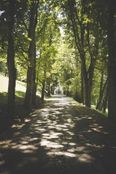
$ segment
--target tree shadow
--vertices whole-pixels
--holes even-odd
[[[45,173],[58,174],[99,174],[107,174],[116,172],[115,166],[116,154],[116,146],[115,137],[113,134],[115,130],[112,123],[109,124],[108,120],[99,115],[99,113],[93,110],[83,107],[79,104],[78,107],[76,102],[69,98],[63,97],[53,97],[55,98],[48,99],[45,105],[45,107],[35,111],[28,116],[24,121],[13,125],[11,130],[9,132],[2,134],[0,144],[1,153],[0,156],[0,169],[2,169],[2,174],[6,172],[8,174],[27,174],[25,173],[33,174],[39,173],[43,174]]]
[[[28,109],[24,107],[24,100],[25,92],[20,91],[16,91],[16,95],[15,112],[13,118],[11,119],[7,110],[7,95],[9,95],[5,92],[0,93],[0,133],[1,133],[7,129],[8,130],[11,126],[12,124],[16,124],[23,121],[29,116],[29,114],[33,112],[33,111]],[[36,97],[37,105],[34,107],[40,108],[42,108],[44,104],[41,100],[39,96]],[[33,109],[34,110],[36,108],[33,108]]]

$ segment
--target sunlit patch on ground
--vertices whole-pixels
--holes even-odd
[[[37,110],[30,114],[30,117],[25,119],[22,123],[12,126],[12,129],[1,136],[0,147],[1,151],[0,156],[0,166],[2,169],[2,173],[13,174],[33,173],[36,174],[41,168],[42,174],[43,170],[47,170],[47,172],[53,170],[57,171],[57,174],[73,174],[76,168],[77,173],[83,170],[82,174],[107,174],[106,171],[115,169],[115,160],[116,148],[115,135],[110,134],[109,128],[105,127],[104,121],[106,121],[102,118],[97,119],[95,111],[85,108],[80,104],[71,99],[64,96],[55,96],[46,100],[47,102],[44,108]],[[110,154],[109,158],[106,157]],[[52,174],[56,174],[54,171]],[[15,163],[15,165],[11,164]],[[112,165],[109,164],[112,163]]]
[[[80,155],[81,156],[77,159],[82,162],[87,162],[88,163],[93,161],[95,159],[93,157],[87,154],[84,154]]]

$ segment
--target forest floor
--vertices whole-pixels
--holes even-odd
[[[0,174],[116,174],[116,126],[104,116],[94,110],[86,108],[72,99],[64,96],[54,96],[46,100],[44,107],[40,109],[37,109],[21,122],[13,125],[11,129],[1,134],[0,139]]]
[[[7,99],[8,83],[8,77],[4,75],[1,72],[0,74],[0,133],[10,126],[8,120],[7,105]],[[17,80],[16,83],[16,94],[15,92],[16,96],[16,117],[20,116],[21,115],[25,115],[27,111],[24,110],[22,104],[23,102],[26,89],[26,87],[25,83]]]

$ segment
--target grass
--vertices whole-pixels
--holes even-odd
[[[7,110],[7,106],[8,94],[7,89],[8,91],[8,77],[6,77],[1,74],[0,75],[0,133],[3,132],[11,126],[10,122],[8,122],[12,120],[11,119]],[[16,102],[15,108],[15,112],[14,116],[13,123],[17,123],[16,124],[25,120],[25,118],[29,117],[29,115],[31,111],[25,108],[24,107],[23,102],[24,104],[24,100],[26,88],[26,84],[24,82],[16,81],[16,86],[15,91],[16,89],[15,95],[16,99],[15,97],[15,104]],[[43,103],[41,101],[39,96],[37,96],[37,106],[40,107],[41,107]]]
[[[21,91],[16,91],[16,95],[15,93],[16,99],[16,104],[20,104],[23,103],[25,93]],[[1,93],[0,94],[0,107],[2,105],[6,105],[7,103],[7,92],[3,92]]]
[[[91,108],[102,114],[103,116],[108,117],[108,110],[107,108],[105,114],[104,112],[97,109],[96,110],[96,105],[92,105]]]
[[[7,103],[7,97],[8,83],[8,77],[3,76],[5,75],[0,74],[0,106],[8,104]],[[26,89],[25,84],[24,82],[16,81],[16,94],[15,92],[16,98],[16,104],[21,104],[23,102]]]
[[[10,127],[10,123],[9,121],[11,120],[8,113],[7,112],[7,100],[8,96],[7,92],[1,92],[0,95],[0,133],[4,132],[4,131]],[[16,122],[16,123],[21,121],[24,120],[25,116],[26,118],[28,114],[29,116],[29,111],[26,110],[23,106],[23,104],[25,92],[20,91],[16,91],[16,103],[15,110],[14,121],[12,122]]]
[[[0,105],[3,105],[7,103],[7,93],[6,92],[2,92],[1,94],[0,92]]]

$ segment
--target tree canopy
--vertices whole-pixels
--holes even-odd
[[[116,2],[113,0],[102,1],[94,0],[63,0],[59,1],[47,0],[27,0],[29,1],[21,0],[11,0],[7,1],[1,0],[0,5],[0,72],[8,76],[9,82],[8,91],[7,108],[9,117],[13,117],[15,110],[15,92],[16,79],[25,82],[26,90],[24,98],[24,106],[30,110],[37,105],[37,100],[36,95],[39,95],[40,99],[38,99],[43,101],[45,96],[49,96],[55,94],[55,90],[59,88],[59,92],[69,96],[71,96],[88,107],[93,107],[103,112],[108,112],[108,117],[114,119],[116,118],[116,76],[115,78],[116,70],[116,30],[115,32],[116,24]]]

